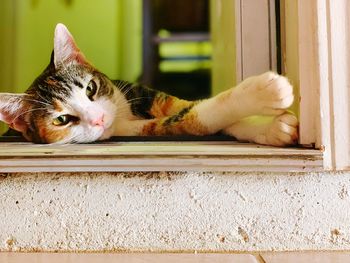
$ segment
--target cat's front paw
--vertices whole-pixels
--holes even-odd
[[[236,92],[240,95],[241,102],[245,104],[245,107],[250,110],[250,114],[255,115],[279,115],[283,113],[287,108],[291,106],[294,100],[293,88],[286,77],[277,74],[272,72],[266,72],[266,73],[253,77],[249,78],[243,82],[241,84]]]
[[[266,130],[256,136],[253,141],[259,144],[267,145],[276,146],[280,147],[293,145],[297,144],[298,138],[298,120],[294,115],[287,113],[284,114],[279,116],[274,119],[273,122],[266,127]]]

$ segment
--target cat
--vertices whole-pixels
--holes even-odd
[[[6,123],[13,129],[21,133],[29,141],[36,143],[84,143],[107,139],[113,136],[188,135],[208,135],[220,132],[234,137],[238,140],[273,146],[286,146],[296,144],[298,137],[298,121],[294,115],[285,110],[292,105],[294,99],[293,88],[285,77],[272,72],[267,72],[261,75],[248,78],[238,85],[208,99],[199,101],[187,101],[144,86],[120,80],[111,80],[90,64],[77,46],[71,34],[63,24],[58,24],[55,29],[53,50],[50,63],[40,76],[36,79],[24,94],[0,93],[0,120]],[[255,115],[271,116],[262,121],[263,117],[251,117]]]

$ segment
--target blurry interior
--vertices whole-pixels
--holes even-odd
[[[142,82],[171,94],[187,99],[198,99],[210,96],[210,67],[211,51],[209,25],[209,0],[194,1],[182,0],[173,1],[171,0],[143,0],[142,24],[143,32],[142,59],[142,72],[140,80]]]

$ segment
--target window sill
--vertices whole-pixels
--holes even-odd
[[[110,142],[95,144],[57,145],[38,145],[22,142],[14,143],[0,143],[0,172],[105,172],[138,171],[254,171],[277,172],[306,172],[323,170],[323,153],[319,150],[296,148],[279,148],[229,142]]]

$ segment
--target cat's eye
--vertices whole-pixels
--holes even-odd
[[[61,115],[54,119],[52,123],[54,124],[52,125],[58,126],[62,126],[67,124],[76,119],[76,117],[66,114],[67,115]]]
[[[91,101],[93,101],[93,96],[96,94],[97,90],[97,86],[95,82],[96,81],[91,80],[86,89],[86,94]]]

